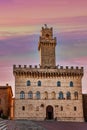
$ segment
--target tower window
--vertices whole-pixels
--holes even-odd
[[[46,34],[46,37],[49,38],[49,34]]]
[[[41,81],[38,81],[38,86],[41,86]]]
[[[70,81],[70,87],[73,87],[73,83],[74,82]]]
[[[25,106],[22,106],[22,110],[25,111]]]
[[[61,82],[59,80],[57,83],[58,88],[59,87],[61,86]]]
[[[21,91],[20,94],[20,99],[24,99],[25,98],[25,94],[24,91]]]
[[[30,87],[31,83],[28,79],[27,84],[28,87],[29,85]]]

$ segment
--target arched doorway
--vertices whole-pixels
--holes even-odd
[[[50,104],[48,107],[47,105],[46,112],[46,119],[50,120],[53,119],[53,108]]]

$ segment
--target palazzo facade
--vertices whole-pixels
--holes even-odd
[[[15,79],[15,99],[14,118],[16,119],[20,119],[39,120],[49,120],[54,119],[60,121],[74,121],[78,122],[79,121],[83,122],[84,121],[83,114],[82,92],[82,83],[83,71],[83,67],[79,68],[79,67],[74,68],[73,66],[69,67],[67,66],[65,67],[56,65],[55,55],[56,39],[53,35],[53,28],[49,28],[47,26],[43,27],[42,26],[41,35],[38,44],[38,49],[40,53],[40,63],[39,67],[35,65],[35,67],[32,67],[32,65],[26,66],[27,65],[22,66],[20,65],[18,66],[14,65],[13,68],[13,72]]]

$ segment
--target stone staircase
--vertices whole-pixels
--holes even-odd
[[[7,130],[7,126],[8,120],[6,120],[0,119],[0,130]]]

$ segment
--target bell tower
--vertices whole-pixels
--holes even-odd
[[[56,63],[55,62],[55,51],[56,41],[56,37],[53,38],[53,28],[52,27],[50,28],[49,29],[45,23],[45,27],[42,27],[41,34],[40,39],[39,37],[38,49],[40,52],[40,64],[42,68],[47,67],[55,67]]]

